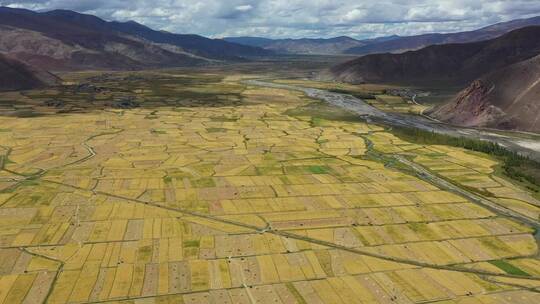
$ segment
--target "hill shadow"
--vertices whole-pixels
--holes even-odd
[[[39,117],[47,115],[87,113],[101,110],[158,109],[162,107],[216,107],[233,106],[242,104],[244,85],[234,82],[224,82],[224,76],[216,74],[179,74],[163,72],[132,72],[128,73],[106,73],[78,79],[66,79],[63,85],[36,90],[0,93],[0,116],[23,117]]]

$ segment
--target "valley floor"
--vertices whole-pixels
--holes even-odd
[[[540,216],[540,202],[533,194],[495,173],[496,161],[487,155],[447,146],[419,145],[399,139],[386,127],[363,121],[353,114],[308,97],[302,91],[258,86],[245,80],[266,76],[239,71],[153,71],[125,74],[82,73],[66,75],[67,87],[1,95],[0,105],[0,303],[398,303],[540,303],[540,262],[535,235]]]

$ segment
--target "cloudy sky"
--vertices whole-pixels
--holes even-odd
[[[27,8],[36,10],[67,9],[96,15],[107,20],[117,20],[121,21],[134,20],[154,28],[179,33],[194,33],[212,37],[235,36],[260,36],[273,38],[328,37],[345,35],[357,38],[367,38],[397,34],[408,35],[432,32],[452,32],[473,29],[503,21],[540,15],[540,0],[378,0],[374,1],[352,0],[0,0],[0,5]]]

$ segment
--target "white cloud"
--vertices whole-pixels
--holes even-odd
[[[474,29],[494,23],[518,18],[540,15],[540,1],[536,0],[384,0],[370,1],[344,0],[245,0],[65,0],[0,0],[0,4],[41,10],[63,8],[96,15],[108,20],[135,20],[151,27],[181,33],[195,33],[215,37],[239,35],[247,35],[273,37],[328,37],[344,35],[360,38],[397,34],[402,35],[419,34],[429,32],[448,32]]]
[[[243,12],[245,12],[249,11],[253,9],[253,6],[248,4],[249,5],[240,5],[235,7],[235,10]]]

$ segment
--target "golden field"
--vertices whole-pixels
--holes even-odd
[[[95,74],[67,75],[75,82],[91,81],[94,87],[84,91],[32,91],[19,96],[12,93],[0,97],[0,156],[0,303],[394,303],[539,303],[540,265],[533,228],[501,215],[369,155],[369,142],[376,153],[415,155],[414,161],[456,183],[490,192],[497,202],[534,219],[539,217],[538,203],[527,191],[491,174],[495,163],[489,157],[443,146],[426,147],[402,141],[382,127],[358,121],[323,118],[305,111],[296,116],[289,112],[315,102],[298,92],[249,86],[241,81],[249,76],[170,72],[139,73],[135,78],[119,73],[97,79]],[[129,95],[138,107],[108,104],[108,100],[120,100]],[[42,104],[51,99],[64,101],[62,110]],[[18,105],[6,105],[12,98],[18,98]]]

